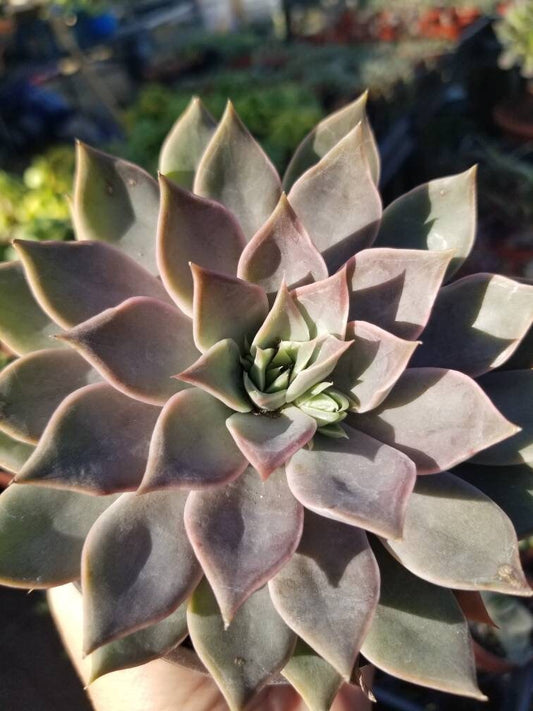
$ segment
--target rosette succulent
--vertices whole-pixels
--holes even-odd
[[[229,105],[218,126],[196,99],[177,122],[161,150],[159,184],[139,167],[79,144],[73,206],[77,242],[16,242],[20,260],[0,267],[0,336],[17,357],[0,375],[0,462],[17,476],[0,500],[0,580],[10,586],[44,588],[79,580],[84,609],[85,652],[92,658],[93,677],[163,656],[210,672],[232,709],[243,709],[263,686],[284,677],[314,711],[327,710],[343,680],[357,683],[360,655],[387,672],[423,685],[479,698],[466,616],[483,612],[479,590],[530,595],[518,558],[517,537],[533,527],[532,354],[533,286],[489,273],[463,277],[445,285],[472,249],[476,221],[475,170],[428,182],[382,209],[378,192],[379,158],[362,97],[320,123],[299,145],[282,183],[269,160]]]

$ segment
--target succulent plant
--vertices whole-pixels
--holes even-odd
[[[402,679],[479,699],[466,615],[482,608],[479,590],[530,595],[518,558],[517,536],[532,528],[532,356],[533,286],[490,273],[464,277],[444,286],[472,250],[476,222],[475,171],[434,180],[400,197],[383,212],[377,188],[379,160],[363,97],[321,122],[299,146],[282,182],[230,104],[217,127],[198,99],[193,100],[162,146],[159,183],[137,166],[79,144],[73,206],[77,242],[16,242],[22,260],[0,266],[0,336],[18,358],[0,373],[0,464],[16,473],[15,481],[0,498],[0,581],[13,587],[46,588],[81,579],[86,653],[92,655],[93,677],[164,656],[211,673],[232,709],[243,709],[263,686],[283,676],[315,711],[328,709],[342,681],[358,682],[358,655]]]
[[[518,66],[523,77],[527,79],[533,79],[533,2],[529,0],[517,0],[507,8],[503,18],[496,22],[494,26],[497,37],[503,48],[499,61],[500,65],[503,69],[510,69],[514,66]]]

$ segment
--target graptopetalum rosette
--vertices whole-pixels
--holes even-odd
[[[178,662],[195,652],[234,710],[244,708],[261,687],[282,675],[298,690],[312,711],[327,710],[342,681],[357,678],[357,654],[403,680],[478,698],[470,637],[462,608],[482,607],[479,590],[530,595],[520,564],[514,523],[520,536],[533,527],[532,356],[533,286],[490,273],[467,276],[443,286],[470,253],[475,235],[475,171],[431,181],[397,199],[383,213],[377,187],[379,160],[362,97],[320,123],[298,148],[282,185],[272,165],[229,105],[218,127],[197,99],[177,122],[162,148],[160,185],[140,168],[80,144],[73,204],[76,243],[17,242],[21,261],[0,266],[0,336],[17,357],[0,375],[0,463],[17,476],[0,500],[0,579],[7,585],[42,589],[82,579],[85,649],[92,657],[93,677],[169,654]]]

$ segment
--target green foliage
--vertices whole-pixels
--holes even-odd
[[[509,8],[502,20],[495,25],[495,31],[503,47],[503,51],[500,60],[500,65],[507,70],[516,65],[520,67],[521,74],[527,78],[533,78],[533,0],[520,0]]]
[[[2,259],[10,259],[15,256],[9,243],[15,238],[35,240],[51,239],[56,240],[68,239],[72,234],[68,204],[65,195],[71,190],[74,165],[74,152],[70,147],[60,146],[51,149],[33,160],[20,178],[4,171],[0,172],[0,255]]]
[[[237,110],[254,135],[260,138],[266,151],[277,166],[283,167],[291,153],[303,137],[322,116],[322,110],[312,91],[293,82],[286,81],[275,85],[258,85],[257,81],[244,72],[228,72],[206,81],[200,92],[208,108],[217,119],[222,115],[227,98],[231,94]],[[189,91],[169,89],[157,84],[148,86],[142,91],[136,104],[129,109],[126,116],[128,140],[122,151],[128,158],[143,165],[152,172],[156,171],[158,150],[166,134],[173,124],[176,116],[184,110],[190,99]]]

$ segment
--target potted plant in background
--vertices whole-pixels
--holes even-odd
[[[499,63],[502,68],[512,72],[511,97],[494,108],[494,118],[497,124],[512,137],[525,141],[533,140],[533,2],[529,0],[518,0],[508,7],[503,18],[495,23],[495,32],[503,48]]]

